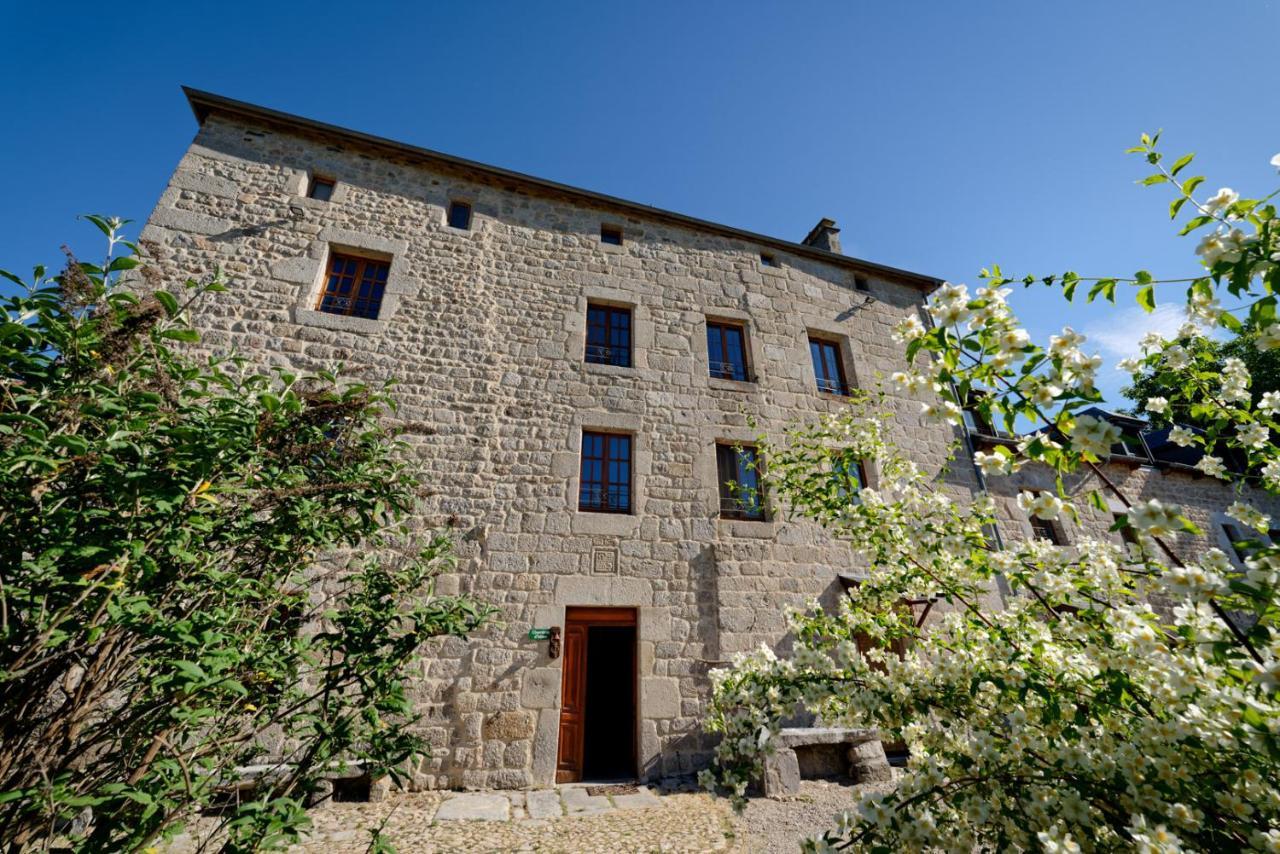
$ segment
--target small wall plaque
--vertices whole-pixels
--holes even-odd
[[[595,548],[592,553],[592,574],[618,574],[618,554],[616,549],[608,548]]]
[[[532,627],[528,633],[528,639],[536,641],[548,640],[551,636],[551,628],[545,628]]]

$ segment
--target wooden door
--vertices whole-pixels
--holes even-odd
[[[636,610],[632,608],[569,607],[566,611],[566,623],[564,631],[561,705],[556,777],[556,783],[579,782],[583,776],[586,723],[587,674],[589,629],[593,626],[636,626]],[[625,662],[635,680],[635,644],[632,643],[631,661]],[[632,756],[635,752],[635,726],[625,737],[632,740]],[[630,701],[634,709],[636,691],[633,684]]]
[[[556,778],[557,783],[577,782],[582,778],[585,723],[585,704],[587,639],[588,625],[581,623],[568,622],[564,632],[563,655],[563,675]]]

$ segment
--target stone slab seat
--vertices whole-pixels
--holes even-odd
[[[772,741],[775,750],[765,757],[762,785],[764,796],[771,797],[799,794],[801,771],[796,748],[824,747],[846,747],[845,754],[849,776],[857,783],[884,782],[892,780],[893,775],[877,730],[869,729],[826,727],[793,727],[781,729]]]

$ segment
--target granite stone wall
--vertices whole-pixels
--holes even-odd
[[[453,530],[462,559],[440,588],[473,594],[498,606],[502,617],[470,642],[440,640],[427,653],[413,691],[433,752],[414,777],[421,787],[524,787],[552,783],[555,769],[562,661],[548,658],[546,642],[527,640],[529,627],[563,625],[566,606],[605,605],[639,609],[639,719],[636,740],[643,777],[690,772],[706,761],[710,743],[698,730],[711,667],[761,643],[786,648],[783,608],[839,596],[837,573],[857,568],[860,558],[814,525],[788,520],[777,507],[764,522],[720,519],[714,444],[751,439],[750,418],[768,433],[845,405],[842,399],[818,392],[806,341],[811,331],[839,340],[850,384],[866,387],[906,365],[888,329],[925,298],[919,286],[863,270],[865,290],[855,290],[852,267],[768,247],[778,266],[762,265],[759,245],[488,174],[402,155],[347,139],[215,113],[207,116],[142,233],[145,249],[170,278],[199,277],[221,267],[233,286],[200,307],[196,319],[208,352],[239,351],[258,363],[307,370],[335,367],[369,381],[395,380],[401,418],[430,488],[418,526]],[[634,513],[626,515],[577,512],[580,434],[591,428],[628,432],[634,437]],[[315,311],[327,254],[334,249],[391,261],[386,297],[377,320],[340,317]],[[633,368],[583,362],[587,301],[631,306],[635,332]],[[704,326],[708,318],[746,322],[753,382],[710,379]],[[916,401],[890,398],[900,416],[896,437],[924,466],[941,466],[958,433],[920,420]],[[469,230],[449,228],[444,215],[451,200],[467,201],[474,211]],[[304,197],[312,172],[337,180],[333,198],[324,202]],[[972,465],[953,465],[952,488],[964,494],[978,487]],[[1150,489],[1206,489],[1187,478],[1144,476]],[[622,227],[623,245],[601,243],[601,224]],[[1226,506],[1205,491],[1205,506]]]

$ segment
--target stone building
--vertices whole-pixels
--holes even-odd
[[[442,587],[469,592],[500,607],[502,620],[467,643],[446,639],[428,654],[413,693],[433,750],[414,778],[423,787],[526,787],[585,777],[657,777],[690,772],[706,761],[710,745],[699,729],[710,668],[758,644],[785,645],[784,607],[841,596],[840,574],[858,571],[856,554],[815,527],[724,488],[725,481],[748,482],[751,438],[844,406],[844,392],[906,367],[888,329],[905,313],[919,310],[937,279],[841,255],[837,227],[825,218],[799,243],[767,237],[188,89],[199,130],[142,233],[144,248],[170,276],[200,276],[220,266],[233,287],[201,307],[196,319],[210,351],[237,350],[263,363],[305,370],[339,365],[365,380],[395,379],[400,411],[431,488],[421,525],[455,530],[461,561]],[[941,466],[958,432],[919,420],[917,402],[901,399],[899,439],[923,465]],[[981,488],[975,469],[953,466],[951,487],[964,493]],[[1033,534],[1011,501],[1005,503],[1012,535]],[[1173,478],[1134,474],[1177,494]]]

